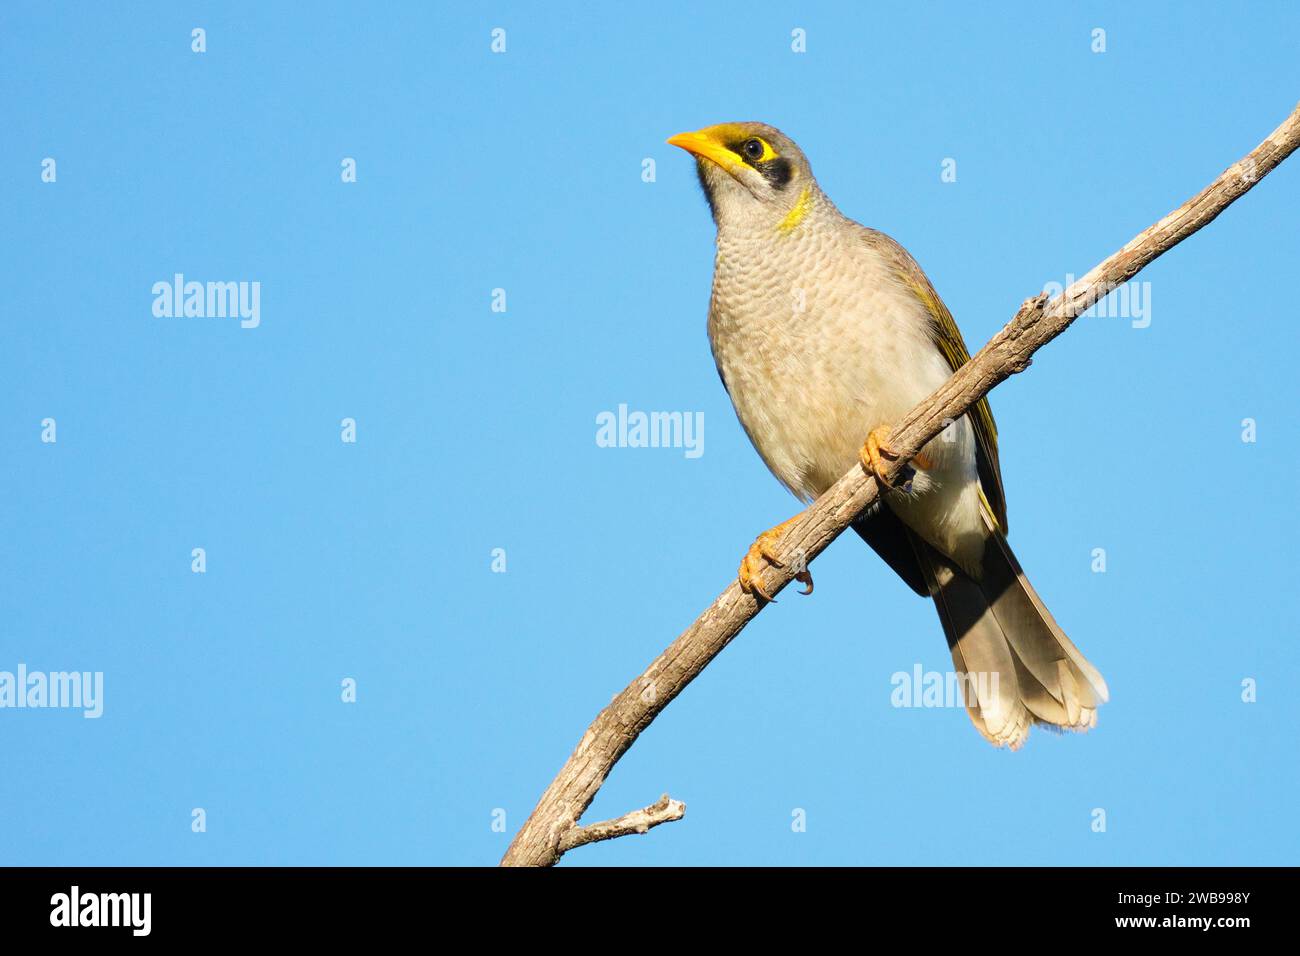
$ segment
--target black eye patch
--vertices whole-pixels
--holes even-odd
[[[779,157],[764,163],[756,164],[755,168],[778,190],[783,189],[788,185],[793,176],[793,167],[789,159]]]
[[[759,161],[754,154],[762,149],[761,141],[752,138],[731,144],[728,148],[742,158],[747,164],[762,174],[769,183],[777,190],[785,189],[793,177],[793,164],[787,159],[778,155],[766,161]]]

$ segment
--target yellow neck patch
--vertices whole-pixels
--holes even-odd
[[[805,187],[801,193],[795,205],[778,225],[778,231],[784,234],[791,232],[803,221],[811,210],[813,203],[810,187]]]

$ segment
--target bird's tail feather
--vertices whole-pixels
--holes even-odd
[[[1033,723],[1056,729],[1086,730],[1095,725],[1097,707],[1109,698],[1104,679],[1061,630],[1028,581],[1002,533],[991,527],[983,558],[983,574],[978,581],[913,533],[912,542],[940,616],[957,671],[969,676],[964,683],[967,710],[977,729],[993,744],[1017,749],[1023,744]]]

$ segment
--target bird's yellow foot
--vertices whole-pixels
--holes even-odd
[[[760,579],[761,573],[767,563],[779,568],[786,566],[776,553],[775,548],[787,529],[799,516],[796,516],[761,534],[751,546],[740,565],[738,573],[739,583],[744,591],[767,602],[774,603],[775,599],[763,589]],[[802,568],[793,577],[807,586],[801,593],[806,595],[813,593],[813,579],[807,568]]]
[[[885,477],[886,461],[892,462],[898,458],[898,453],[889,445],[890,427],[880,426],[871,431],[859,454],[861,463],[867,473],[875,477],[882,491],[895,489],[895,485]],[[903,478],[901,490],[909,493],[915,473],[910,464],[905,466],[901,474]],[[913,460],[915,464],[923,469],[930,469],[931,463],[925,455],[917,454]]]

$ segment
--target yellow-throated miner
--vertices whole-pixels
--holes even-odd
[[[890,488],[879,476],[891,451],[887,429],[970,359],[956,323],[917,262],[891,237],[847,219],[821,190],[797,144],[771,126],[749,122],[718,125],[672,137],[668,142],[692,153],[717,229],[715,267],[707,328],[717,367],[744,429],[767,466],[790,491],[807,502],[823,492],[858,461],[881,481],[883,503],[853,527],[915,592],[933,597],[958,672],[982,677],[966,684],[967,711],[980,732],[995,745],[1021,746],[1032,724],[1080,730],[1095,726],[1097,707],[1108,698],[1104,680],[1058,626],[1025,577],[1006,541],[1007,520],[994,419],[985,399],[913,459],[908,480]],[[744,589],[766,600],[757,576],[786,525],[779,525],[760,536],[742,562],[738,576]]]

